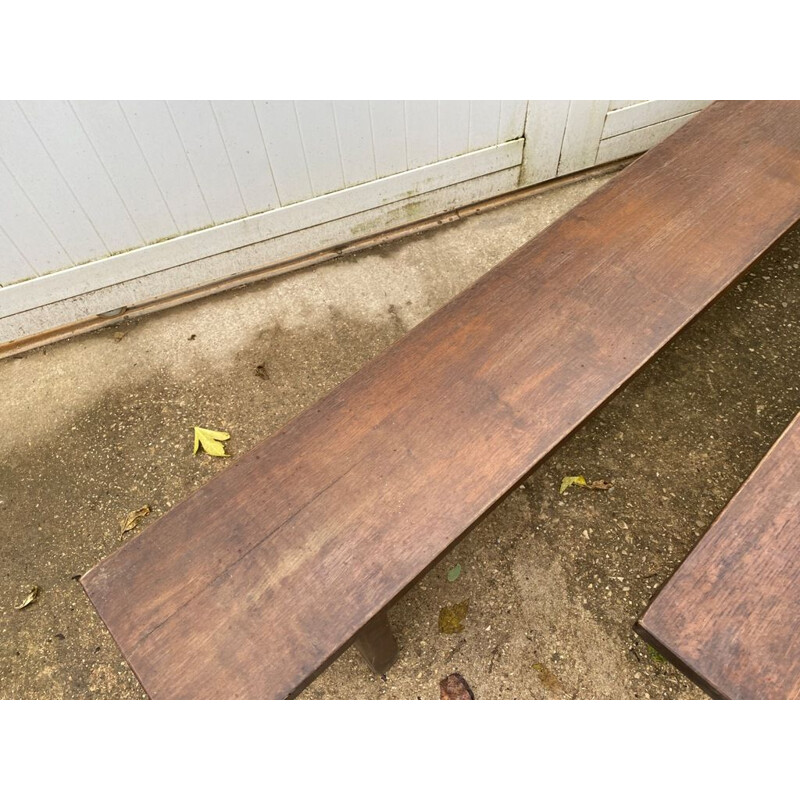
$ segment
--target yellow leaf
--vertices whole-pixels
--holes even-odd
[[[560,493],[563,494],[569,486],[574,485],[586,486],[586,479],[582,476],[568,476],[563,478],[560,488]]]
[[[151,510],[149,506],[142,506],[144,507],[131,512],[121,521],[120,525],[121,533],[127,532],[133,529],[137,524],[139,519],[150,514]]]
[[[469,605],[469,601],[468,600],[451,606],[447,606],[440,609],[438,622],[440,634],[453,634],[462,631],[463,627],[462,623],[467,614]]]
[[[15,610],[21,610],[25,608],[35,602],[38,597],[40,590],[40,586],[33,586],[28,594],[24,600],[20,604],[15,606]]]
[[[221,442],[230,439],[230,433],[215,431],[194,426],[194,448],[193,453],[196,454],[200,445],[206,453],[212,456],[221,457],[230,457],[225,451],[224,446]]]

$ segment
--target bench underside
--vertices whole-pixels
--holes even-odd
[[[247,454],[84,576],[83,586],[149,695],[155,698],[285,698],[333,656],[541,460],[749,266],[800,217],[800,103],[720,102],[710,107],[472,285],[324,398]]]

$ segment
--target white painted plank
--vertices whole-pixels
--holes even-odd
[[[24,256],[8,236],[0,224],[0,286],[7,285],[36,276],[34,269],[27,261]]]
[[[396,101],[370,101],[370,110],[373,134],[373,143],[377,172],[379,178],[401,173],[407,169],[406,136],[404,106],[402,102]]]
[[[347,188],[374,180],[378,178],[373,147],[369,101],[335,101],[333,105],[340,147],[345,183]]]
[[[331,101],[297,101],[295,105],[303,148],[308,169],[310,181],[314,196],[322,195],[345,188],[345,183],[333,110]]]
[[[145,242],[149,243],[171,236],[179,235],[180,231],[167,206],[119,103],[115,101],[73,101],[72,107],[123,202]]]
[[[596,162],[598,148],[608,108],[608,101],[582,100],[572,100],[570,105],[557,174],[560,176],[593,166]]]
[[[21,187],[38,213],[44,220],[68,255],[67,263],[77,263],[106,255],[109,251],[61,175],[17,103],[3,103],[0,115],[0,158]]]
[[[646,100],[610,100],[609,103],[609,111],[611,111],[641,103],[650,102]]]
[[[405,198],[396,202],[238,249],[232,252],[214,255],[202,261],[177,265],[169,269],[65,299],[0,320],[0,342],[5,342],[95,315],[109,309],[135,306],[158,297],[212,283],[235,275],[239,275],[306,254],[339,247],[357,237],[365,237],[392,227],[456,209],[512,190],[518,182],[518,166],[431,191],[417,197]],[[272,274],[276,275],[297,268],[291,265],[277,268]],[[387,219],[394,223],[387,227]]]
[[[23,254],[30,265],[32,274],[41,275],[73,264],[70,257],[14,178],[6,168],[4,162],[0,161],[0,220],[8,236]],[[7,283],[11,281],[12,268],[8,267],[8,274],[0,271],[0,283]],[[0,107],[0,115],[4,114],[4,108]]]
[[[523,136],[526,116],[527,105],[526,101],[512,100],[502,100],[500,107],[499,122],[497,139],[497,143],[509,141]]]
[[[38,278],[21,285],[0,289],[0,318],[9,317],[20,312],[59,301],[66,297],[89,292],[107,285],[135,279],[218,253],[222,253],[394,203],[481,176],[518,167],[522,156],[522,142],[517,140],[331,194],[288,207],[277,209],[122,254],[78,268],[73,268]]]
[[[257,101],[255,106],[281,206],[285,206],[311,198],[313,194],[299,130],[294,104],[290,101]]]
[[[469,101],[438,101],[438,154],[440,159],[451,158],[469,152],[469,133],[470,105]]]
[[[121,106],[125,116],[154,177],[179,231],[183,233],[203,228],[213,224],[213,218],[205,202],[166,104],[162,101],[122,101]]]
[[[102,241],[107,252],[119,252],[145,244],[145,240],[133,220],[69,103],[64,101],[28,101],[20,103],[23,112],[64,179]]]
[[[521,185],[525,186],[556,178],[570,104],[569,100],[563,101],[529,101],[525,129],[525,146],[520,181]]]
[[[439,158],[438,147],[438,106],[437,101],[406,101],[405,108],[408,166],[412,169],[436,162]]]
[[[597,164],[605,163],[646,151],[660,142],[669,135],[677,130],[699,112],[695,112],[673,119],[601,141],[598,151]]]
[[[500,101],[470,101],[469,147],[471,151],[490,146],[497,143],[498,133],[498,121],[500,117]]]
[[[235,176],[247,213],[252,214],[264,211],[280,206],[265,145],[261,133],[254,105],[251,101],[213,101],[212,106]]]
[[[210,101],[169,101],[167,105],[193,173],[212,219],[216,224],[245,216],[247,211]]]
[[[647,102],[637,104],[608,113],[602,135],[603,139],[627,133],[636,129],[648,126],[700,110],[711,102],[707,100],[668,100],[652,100]]]

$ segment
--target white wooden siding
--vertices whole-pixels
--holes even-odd
[[[635,130],[682,116],[702,109],[710,102],[706,100],[698,101],[652,101],[639,103],[614,110],[609,110],[602,129],[602,138],[604,139],[631,132]]]
[[[0,102],[0,343],[118,307],[144,303],[166,293],[184,291],[329,248],[430,215],[646,150],[693,117],[708,101],[473,101],[162,101]]]
[[[525,133],[526,146],[521,169],[521,185],[529,185],[643,152],[664,139],[707,105],[711,101],[645,101],[623,100],[601,101],[574,100],[570,101],[529,101],[528,106]]]
[[[57,302],[71,292],[81,294],[124,282],[155,275],[176,266],[265,242],[277,242],[288,235],[339,219],[346,219],[348,234],[342,243],[375,231],[365,231],[358,215],[374,209],[384,214],[384,229],[411,221],[408,215],[393,215],[388,212],[392,204],[415,198],[417,202],[428,194],[452,184],[461,184],[485,176],[504,172],[502,184],[506,192],[515,187],[522,155],[522,140],[517,140],[323,196],[284,208],[276,209],[143,248],[70,269],[58,271],[29,282],[17,283],[0,290],[0,342],[4,330],[3,323],[18,314]],[[197,269],[184,270],[181,285],[159,286],[160,293],[185,289],[234,274],[237,270],[235,258],[228,261],[230,271],[223,274],[200,273]],[[304,254],[315,248],[287,253],[282,245],[274,256],[248,266],[253,269],[279,259]],[[99,306],[91,313],[101,313],[109,308]]]

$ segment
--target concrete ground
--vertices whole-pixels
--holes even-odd
[[[593,178],[349,257],[85,335],[0,362],[0,417],[3,452],[0,469],[0,696],[4,698],[140,698],[144,693],[75,579],[137,531],[120,534],[120,518],[146,504],[153,508],[140,530],[231,462],[192,454],[193,425],[231,431],[230,453],[241,454],[320,397],[508,254],[609,179]],[[787,234],[744,280],[689,326],[618,395],[561,447],[389,611],[402,651],[396,664],[384,677],[373,677],[351,649],[301,693],[303,698],[439,698],[439,679],[458,670],[479,698],[702,698],[702,693],[650,650],[632,631],[634,621],[800,407],[800,229]],[[461,633],[445,635],[438,631],[439,608],[467,600],[470,607]],[[614,482],[611,492],[558,492],[562,477],[578,474]],[[35,604],[14,610],[34,584],[42,588]],[[445,573],[459,563],[462,574],[451,583]]]

